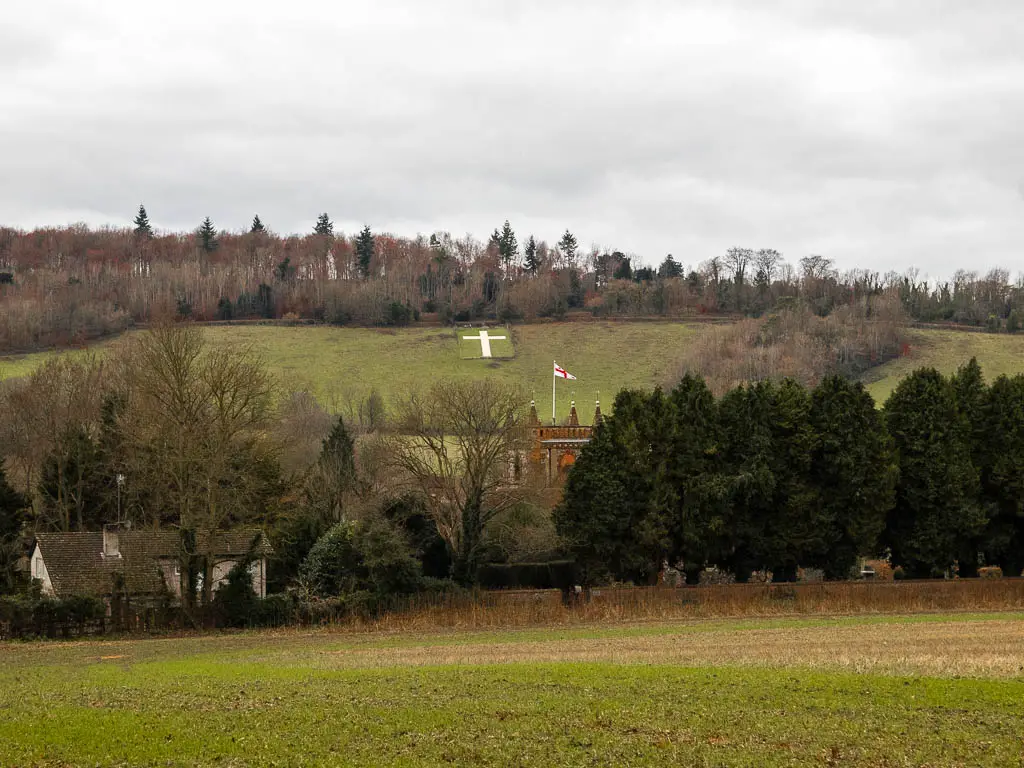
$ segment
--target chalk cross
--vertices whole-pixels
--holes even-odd
[[[464,336],[464,340],[478,340],[481,342],[482,354],[482,358],[492,358],[490,342],[493,340],[505,340],[506,336],[490,336],[486,330],[481,330],[479,336]]]

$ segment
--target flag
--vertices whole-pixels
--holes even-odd
[[[563,368],[559,366],[555,362],[554,367],[554,376],[569,380],[576,380],[576,377]]]

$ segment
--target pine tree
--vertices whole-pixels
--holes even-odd
[[[885,419],[897,452],[900,472],[894,508],[888,517],[884,540],[891,548],[894,562],[905,567],[914,576],[927,577],[941,573],[965,556],[965,548],[980,535],[988,520],[978,500],[978,476],[971,459],[969,425],[959,408],[953,386],[935,369],[926,368],[915,371],[900,383],[885,405]]]
[[[574,267],[576,262],[578,245],[576,237],[567,229],[558,243],[558,248],[564,258],[570,267]]]
[[[538,253],[537,244],[533,235],[531,234],[526,243],[524,250],[524,266],[526,271],[531,275],[535,275],[540,271],[541,263]]]
[[[307,505],[321,522],[325,526],[344,520],[345,495],[356,485],[355,449],[354,441],[343,419],[339,417],[328,436],[323,442],[320,456],[306,484],[306,495]]]
[[[262,234],[266,232],[266,229],[260,218],[258,214],[253,219],[250,231],[252,233],[257,233]]]
[[[140,204],[137,215],[134,220],[135,227],[134,234],[140,238],[149,239],[153,237],[153,231],[144,205]]]
[[[497,233],[497,244],[498,250],[503,266],[506,279],[510,274],[512,265],[516,260],[518,256],[518,244],[516,236],[510,225],[510,221],[506,220],[500,233]]]
[[[375,250],[375,239],[370,229],[369,225],[366,225],[356,238],[355,246],[355,250],[360,271],[364,277],[369,277],[370,273],[371,265]]]
[[[325,212],[318,217],[314,230],[314,234],[329,237],[334,237],[334,227],[327,213]]]
[[[828,550],[802,565],[822,567],[829,578],[846,578],[860,556],[877,554],[879,540],[885,528],[886,516],[893,508],[898,470],[891,439],[873,399],[860,382],[853,383],[839,375],[825,378],[811,394],[810,422],[817,435],[810,468],[810,481],[817,491],[820,524],[825,530]]]
[[[658,277],[664,279],[681,277],[683,273],[682,265],[675,261],[672,254],[668,254],[658,269]]]
[[[208,253],[215,251],[219,246],[216,230],[209,216],[206,216],[197,231],[197,235],[201,249]]]

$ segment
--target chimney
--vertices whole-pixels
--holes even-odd
[[[104,525],[103,530],[103,550],[102,554],[103,558],[120,558],[121,556],[119,545],[119,525]]]
[[[568,426],[579,426],[579,420],[576,408],[574,399],[571,403],[571,407],[569,419]]]

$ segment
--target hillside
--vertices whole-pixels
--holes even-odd
[[[910,354],[867,371],[863,378],[869,390],[879,404],[883,404],[902,378],[917,368],[928,366],[934,367],[944,374],[951,373],[973,356],[977,357],[988,382],[1002,374],[1012,375],[1024,372],[1024,335],[993,334],[976,332],[916,329],[908,332],[910,337]]]
[[[607,408],[618,391],[625,387],[649,387],[663,378],[679,349],[694,335],[697,326],[670,322],[570,322],[514,326],[511,351],[494,343],[494,359],[469,358],[450,328],[381,329],[296,326],[207,326],[207,338],[214,343],[253,345],[287,389],[309,389],[330,406],[341,407],[346,400],[362,397],[374,386],[387,400],[443,377],[466,378],[501,376],[514,380],[536,399],[541,418],[550,418],[553,360],[576,376],[578,381],[560,381],[557,386],[559,419],[566,417],[573,391],[583,420],[589,422],[599,391]],[[0,359],[0,379],[26,374],[50,352]],[[504,335],[505,328],[500,326],[490,332]]]
[[[511,378],[536,398],[542,419],[550,415],[551,365],[555,360],[579,378],[576,382],[558,382],[559,418],[564,418],[574,391],[583,420],[589,421],[598,391],[606,409],[622,387],[649,387],[663,380],[672,367],[682,346],[688,344],[698,330],[697,325],[666,322],[619,322],[528,324],[514,327],[511,341],[493,342],[493,360],[469,357],[479,353],[479,342],[459,342],[450,328],[377,329],[318,326],[210,326],[205,330],[211,342],[229,344],[253,344],[287,389],[310,389],[327,403],[342,407],[346,400],[364,396],[374,386],[388,399],[442,377],[471,378],[498,375]],[[910,354],[871,370],[863,377],[880,406],[903,376],[919,366],[934,366],[947,374],[976,355],[987,377],[1024,372],[1024,335],[1016,336],[941,330],[912,330]],[[52,352],[0,358],[0,379],[24,375]],[[490,331],[505,335],[503,326]]]

